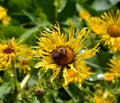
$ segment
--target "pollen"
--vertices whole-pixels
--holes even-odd
[[[74,59],[74,54],[72,50],[71,49],[71,48],[64,46],[66,47],[60,47],[55,50],[53,50],[51,54],[53,59],[57,64],[65,66],[63,65],[66,65],[72,63]]]
[[[9,47],[3,50],[4,55],[5,54],[10,54],[15,51],[11,48]]]
[[[120,26],[116,24],[113,24],[109,26],[107,30],[108,34],[112,37],[120,37]]]

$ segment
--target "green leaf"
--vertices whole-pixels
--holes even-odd
[[[82,93],[79,87],[79,86],[74,83],[72,83],[69,85],[69,89],[67,90],[71,96],[72,98],[73,96],[74,103],[84,103],[82,102],[84,98],[84,96],[83,91]]]
[[[11,89],[10,84],[9,82],[7,82],[3,83],[0,87],[0,99],[2,99],[2,101],[9,92],[10,94]]]
[[[9,8],[10,6],[12,11],[13,9],[15,13],[16,12],[20,11],[24,9],[31,9],[29,8],[33,7],[32,0],[22,0],[24,1],[20,0],[12,0],[8,1]]]
[[[120,3],[120,0],[109,0],[109,1],[112,5],[116,5],[119,1]]]
[[[110,9],[111,7],[117,4],[120,0],[95,0],[92,5],[93,8],[99,11],[102,11]]]
[[[11,26],[0,26],[0,40],[6,39],[14,37],[17,38],[27,30],[23,28],[18,26],[13,26],[9,25]]]
[[[19,40],[23,39],[25,42],[28,38],[29,40],[29,36],[30,38],[35,32],[39,31],[41,27],[45,27],[44,26],[49,24],[49,22],[45,21],[43,22],[42,22],[38,25],[37,26],[30,29],[24,33],[19,37]]]
[[[67,3],[63,10],[58,14],[58,18],[56,18],[60,21],[63,21],[71,17],[76,13],[76,9],[75,4],[76,6],[76,1],[74,0],[67,0]]]
[[[113,54],[109,53],[107,52],[109,51],[107,51],[100,49],[98,53],[96,53],[96,55],[92,58],[86,60],[86,63],[90,66],[95,69],[95,71],[101,72],[102,71],[106,71],[106,67],[108,67],[108,63],[110,58],[112,58]]]
[[[53,5],[54,1],[55,0],[36,0],[36,4],[34,4],[42,8],[42,13],[43,11],[44,15],[46,15],[48,20],[52,22],[55,22],[55,6]]]
[[[37,98],[38,97],[34,97],[32,102],[30,103],[40,103]]]
[[[66,5],[67,1],[68,0],[55,0],[54,2],[55,8],[56,6],[56,11],[59,13],[63,10]]]
[[[36,21],[34,16],[25,10],[23,10],[23,12],[32,22],[36,24]]]

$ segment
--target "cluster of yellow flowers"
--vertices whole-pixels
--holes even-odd
[[[10,65],[14,63],[14,66],[18,67],[22,67],[18,70],[21,72],[24,71],[22,72],[30,71],[30,67],[28,65],[28,61],[31,59],[30,50],[26,45],[21,44],[22,41],[17,42],[14,37],[13,39],[12,37],[12,39],[5,42],[1,42],[0,45],[1,49],[0,47],[0,70],[4,70],[11,67],[13,65]]]
[[[99,17],[100,16],[96,16],[92,17],[88,11],[84,10],[80,12],[80,14],[81,18],[82,18],[87,21],[88,25],[90,28],[95,34],[95,35],[99,36],[104,43],[106,45],[107,45],[110,50],[114,53],[116,53],[120,51],[120,10],[117,10],[116,13],[112,10],[107,12],[105,12]],[[120,57],[116,57],[116,58],[110,60],[110,63],[108,64],[110,67],[110,71],[113,73],[108,73],[108,71],[105,75],[105,80],[111,81],[114,79],[114,75],[115,77],[119,77],[120,73]],[[84,14],[86,15],[81,15],[84,13],[82,12],[86,12]],[[111,76],[111,80],[110,79]]]
[[[87,10],[83,10],[83,11],[80,11],[80,17],[86,21],[88,25],[89,28],[90,26],[91,31],[93,31],[95,35],[100,37],[101,38],[101,42],[102,42],[108,47],[110,51],[115,54],[119,53],[120,49],[120,10],[117,10],[115,13],[113,10],[106,12],[105,12],[100,16],[91,16],[89,12]],[[120,76],[120,57],[119,55],[115,55],[112,60],[111,58],[109,61],[111,61],[108,64],[109,68],[106,69],[109,70],[105,73],[104,74],[104,80],[108,82],[111,82],[115,80],[115,78],[119,78]],[[104,99],[104,97],[99,96],[95,95],[95,103],[114,103],[114,101],[108,99]],[[84,12],[85,15],[83,15],[83,12]]]
[[[7,11],[4,7],[0,6],[0,21],[1,21],[3,25],[5,25],[9,24],[9,23],[11,19],[7,14]]]
[[[91,49],[89,49],[83,45],[86,39],[91,32],[92,31],[95,35],[100,36],[101,39],[104,44],[108,46],[108,48],[114,52],[114,53],[120,51],[120,10],[117,10],[116,14],[112,11],[107,12],[103,13],[100,17],[92,17],[89,12],[80,12],[80,16],[85,20],[87,21],[89,29],[88,28],[84,28],[80,31],[76,33],[74,30],[74,26],[71,21],[70,24],[68,28],[68,35],[66,32],[66,34],[61,32],[59,24],[57,24],[51,28],[46,32],[42,32],[40,38],[38,38],[39,42],[38,43],[38,47],[37,45],[35,50],[31,55],[31,50],[25,45],[21,44],[21,41],[16,41],[14,37],[10,40],[4,43],[0,43],[0,70],[4,70],[11,67],[13,63],[15,67],[20,67],[19,71],[25,73],[30,71],[31,70],[28,64],[29,60],[32,59],[32,55],[33,53],[36,58],[41,58],[40,62],[36,63],[35,68],[42,68],[45,72],[51,69],[52,73],[52,74],[50,78],[51,84],[62,72],[63,81],[62,85],[63,87],[68,86],[68,84],[72,82],[76,82],[81,85],[82,82],[93,74],[94,73],[90,71],[90,67],[86,65],[85,59],[93,57],[99,50],[99,46],[98,48],[99,43],[94,47]],[[109,64],[110,68],[109,67],[110,73],[108,71],[104,76],[104,77],[106,81],[110,81],[114,80],[115,77],[120,77],[120,58],[116,57],[115,59],[111,59]],[[3,24],[8,24],[10,18],[7,14],[7,10],[4,8],[0,6],[0,21],[1,19]],[[111,99],[108,98],[103,96],[99,96],[95,95],[94,97],[95,103],[113,103],[113,98],[114,97],[110,96]]]

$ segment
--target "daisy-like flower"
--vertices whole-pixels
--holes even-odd
[[[67,85],[71,82],[76,81],[79,83],[81,83],[84,79],[88,78],[91,74],[88,67],[86,66],[85,61],[84,63],[85,58],[89,58],[95,55],[96,52],[98,51],[97,46],[90,50],[88,50],[85,46],[85,48],[83,47],[83,43],[88,35],[89,30],[88,32],[85,28],[78,33],[79,34],[74,35],[74,32],[73,25],[70,26],[68,32],[68,34],[65,34],[61,33],[59,25],[55,25],[51,30],[47,32],[43,32],[41,35],[43,36],[39,38],[39,42],[37,47],[39,56],[42,60],[35,65],[35,69],[36,68],[42,67],[46,72],[49,68],[50,69],[54,72],[53,73],[50,79],[51,81],[52,82],[57,76],[60,72],[63,72],[64,84],[62,85]],[[82,49],[84,48],[84,50]]]
[[[7,15],[3,18],[2,23],[4,25],[10,24],[9,23],[11,19],[10,16]]]
[[[19,73],[22,74],[30,73],[31,71],[31,67],[30,69],[29,62],[30,60],[27,58],[23,58],[19,60],[15,65],[16,68],[18,68]]]
[[[0,21],[2,21],[2,24],[5,25],[9,24],[9,23],[11,19],[7,14],[7,11],[4,7],[0,6]]]
[[[115,103],[115,98],[113,94],[109,92],[106,91],[103,95],[95,94],[94,97],[94,103]]]
[[[110,93],[106,93],[102,95],[95,94],[97,95],[94,95],[94,103],[115,103],[115,97]]]
[[[10,66],[13,60],[15,62],[19,59],[17,58],[21,58],[27,55],[28,51],[29,52],[26,46],[26,45],[21,44],[22,41],[17,42],[15,39],[15,38],[10,39],[8,42],[2,43],[0,43],[0,70],[2,70]]]
[[[102,31],[103,27],[101,26],[100,26],[102,21],[101,21],[100,17],[90,17],[88,21],[88,24],[90,28],[91,28],[94,33],[98,34],[102,34],[102,33],[103,29]],[[98,21],[99,21],[99,22],[98,23]]]
[[[90,12],[84,9],[80,11],[79,12],[79,16],[84,20],[88,20],[90,18],[91,14],[89,13]]]
[[[115,58],[117,59],[110,59],[110,63],[108,65],[110,66],[109,70],[110,68],[111,72],[113,72],[115,76],[119,78],[120,76],[120,58]]]
[[[7,11],[4,7],[0,6],[0,20],[7,15]]]
[[[115,77],[114,73],[107,72],[105,73],[104,74],[104,80],[108,82],[110,82],[114,80],[114,75]]]
[[[105,12],[99,17],[91,17],[91,19],[89,21],[89,25],[90,27],[95,33],[100,35],[102,39],[109,48],[111,48],[111,50],[115,51],[115,52],[120,50],[120,10],[117,10],[116,14],[115,15],[114,11],[110,10],[112,11]]]

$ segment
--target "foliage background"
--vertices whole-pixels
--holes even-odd
[[[0,0],[0,5],[1,5],[7,9],[7,13],[11,18],[10,24],[6,26],[7,25],[0,25],[0,41],[3,41],[11,38],[14,37],[19,40],[24,39],[24,43],[26,43],[31,46],[37,45],[37,41],[36,36],[39,36],[40,32],[41,31],[46,29],[46,27],[50,26],[58,22],[65,33],[67,25],[67,21],[71,18],[74,23],[76,30],[76,31],[82,29],[82,28],[87,26],[87,25],[86,21],[81,18],[80,19],[79,12],[81,9],[85,9],[89,11],[90,12],[92,16],[98,16],[104,12],[105,11],[107,11],[111,9],[116,10],[116,9],[120,9],[120,0]],[[111,84],[105,81],[99,74],[103,75],[102,74],[108,70],[104,69],[108,66],[107,63],[109,63],[109,59],[118,54],[114,54],[110,52],[106,46],[102,44],[100,44],[101,47],[99,53],[95,54],[97,55],[91,59],[86,60],[86,61],[95,73],[96,74],[91,77],[91,80],[86,81],[83,83],[83,87],[79,88],[77,84],[71,84],[70,83],[69,88],[61,88],[56,84],[48,84],[49,72],[46,76],[41,70],[41,72],[35,69],[33,65],[37,62],[33,60],[32,60],[29,65],[31,66],[32,70],[31,76],[28,82],[27,87],[23,90],[22,91],[22,98],[17,102],[20,103],[69,103],[82,103],[92,103],[92,93],[99,89],[102,90],[110,89],[114,88],[117,84],[111,83]],[[13,103],[15,94],[13,92],[12,94],[12,89],[10,85],[9,74],[9,73],[4,71],[0,71],[0,77],[5,81],[1,83],[0,90],[0,95],[1,103],[2,103],[2,101],[6,103]],[[93,37],[89,37],[86,45],[91,43],[91,47],[98,42],[98,38],[95,36]],[[45,81],[42,85],[42,88],[38,76],[40,72]],[[39,95],[37,94],[36,93],[36,89],[42,89],[43,93]],[[117,95],[116,98],[117,98],[117,102],[119,103],[119,99],[120,95]],[[18,76],[18,81],[21,81],[21,77]]]

